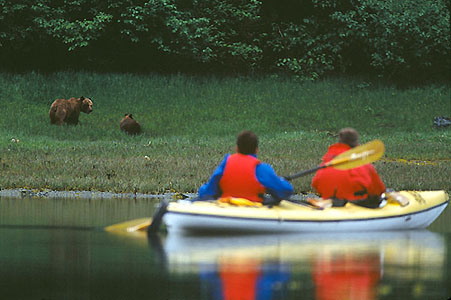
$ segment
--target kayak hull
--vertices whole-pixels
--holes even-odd
[[[348,204],[344,207],[319,210],[307,206],[286,201],[282,201],[279,205],[272,207],[242,207],[222,204],[215,201],[190,202],[186,201],[181,201],[177,203],[170,203],[168,210],[164,218],[168,231],[197,233],[201,232],[228,233],[260,233],[325,232],[376,231],[385,231],[419,229],[428,227],[443,211],[449,203],[448,195],[444,191],[410,192],[403,191],[403,195],[409,198],[410,202],[405,208],[395,204],[389,204],[382,208],[370,209]]]

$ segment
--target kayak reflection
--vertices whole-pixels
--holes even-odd
[[[394,299],[400,295],[393,284],[403,286],[420,293],[430,293],[423,288],[418,288],[418,282],[435,282],[435,290],[444,277],[445,243],[442,235],[423,230],[419,231],[401,231],[391,232],[324,234],[312,233],[281,235],[206,236],[193,236],[177,234],[168,234],[162,245],[169,274],[198,274],[202,285],[202,299],[244,299],[248,300],[275,299],[379,299],[382,295],[384,299]]]

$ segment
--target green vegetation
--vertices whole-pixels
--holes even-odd
[[[37,1],[17,0],[13,1],[0,1],[0,66],[10,70],[59,70],[63,69],[140,71],[187,72],[193,73],[262,74],[274,73],[291,74],[308,79],[317,79],[332,74],[362,74],[381,77],[404,84],[421,83],[430,80],[448,80],[451,63],[450,56],[450,2],[443,0],[428,1],[420,0],[381,1],[377,0],[244,0],[116,0],[94,1],[84,0]]]
[[[272,164],[278,174],[286,175],[317,166],[328,145],[336,141],[336,134],[341,127],[354,126],[361,134],[362,143],[378,138],[386,144],[386,154],[375,166],[388,187],[399,189],[450,189],[449,175],[451,170],[450,152],[451,136],[450,128],[435,128],[432,121],[435,116],[449,115],[451,108],[449,86],[433,86],[400,90],[391,87],[350,79],[344,79],[304,82],[292,79],[271,77],[253,78],[246,77],[222,78],[174,75],[139,75],[59,72],[47,75],[36,73],[18,74],[0,73],[0,108],[2,115],[0,122],[0,189],[23,188],[65,190],[92,190],[118,192],[160,193],[171,189],[181,192],[195,192],[208,177],[225,154],[233,151],[237,132],[249,128],[260,136],[260,159]],[[94,100],[94,111],[91,115],[80,114],[80,126],[53,126],[49,124],[48,111],[51,103],[57,98],[79,97],[83,95]],[[119,122],[125,113],[131,113],[143,127],[144,133],[134,138],[119,131]],[[310,185],[311,175],[292,181],[298,193],[311,191]]]

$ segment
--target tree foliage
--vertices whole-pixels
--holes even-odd
[[[314,79],[330,74],[351,74],[360,73],[377,75],[385,78],[412,77],[448,78],[450,65],[450,19],[449,4],[444,0],[431,1],[413,0],[282,0],[108,0],[95,2],[86,0],[0,0],[0,62],[4,68],[21,69],[36,69],[89,68],[104,70],[147,71],[170,71],[256,73],[292,73],[303,78]]]

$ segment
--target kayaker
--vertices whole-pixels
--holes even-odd
[[[355,204],[371,208],[379,207],[381,202],[380,198],[386,189],[384,184],[377,173],[373,165],[368,164],[347,170],[339,170],[332,167],[318,170],[312,181],[312,186],[320,195],[324,199],[333,199],[333,206],[344,206],[347,201],[351,201]],[[359,136],[356,130],[352,128],[344,128],[339,131],[338,143],[330,145],[327,152],[323,157],[323,164],[331,160],[338,155],[350,149],[359,145]]]
[[[219,165],[214,171],[208,182],[201,186],[198,192],[200,200],[211,199],[216,199],[222,197],[231,197],[244,198],[249,200],[266,204],[276,204],[282,199],[289,197],[293,192],[293,185],[283,178],[278,176],[270,165],[259,161],[257,157],[258,147],[258,138],[254,132],[246,130],[238,134],[236,145],[236,153],[232,154],[227,154]],[[272,196],[271,198],[264,198],[265,192]]]

